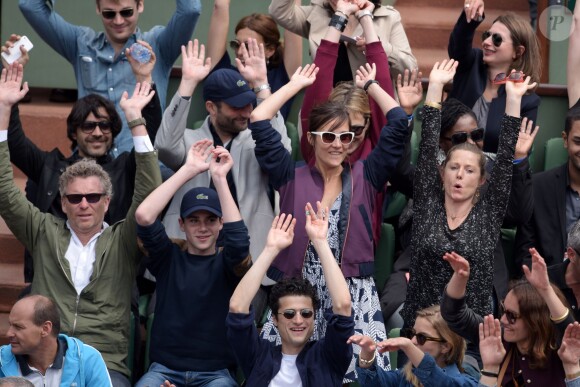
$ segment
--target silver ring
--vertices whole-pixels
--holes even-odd
[[[468,3],[467,3],[463,6],[466,8],[470,8],[470,4]]]
[[[310,211],[306,210],[305,215],[308,216],[310,215]]]

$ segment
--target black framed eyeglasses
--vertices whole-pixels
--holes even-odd
[[[364,130],[367,126],[369,122],[370,117],[367,115],[365,115],[364,118],[364,124],[362,125],[350,125],[350,131],[355,133],[353,134],[356,136],[357,136],[361,135]]]
[[[488,30],[489,31],[484,31],[482,34],[482,42],[486,40],[491,36],[493,45],[496,47],[500,47],[503,42],[503,38],[500,34],[496,33],[493,33]]]
[[[80,126],[81,131],[86,134],[92,134],[96,128],[98,126],[101,132],[106,133],[110,133],[112,129],[112,125],[110,121],[84,121]]]
[[[243,44],[246,46],[246,50],[249,50],[248,43],[246,42],[243,43],[237,40],[231,40],[229,43],[230,48],[235,51],[237,52],[242,44]]]
[[[470,137],[473,142],[478,142],[484,140],[485,130],[482,128],[477,128],[468,133],[463,131],[454,133],[451,137],[442,137],[445,139],[452,142],[453,146],[454,145],[465,143]]]
[[[520,314],[505,308],[504,301],[500,301],[500,309],[501,315],[505,315],[508,322],[511,325],[515,324],[516,322],[521,316]]]
[[[416,333],[415,329],[411,328],[403,328],[400,332],[400,337],[405,337],[409,339],[416,337],[417,342],[419,345],[423,345],[428,341],[439,342],[443,343],[447,341],[442,338],[432,337],[424,334],[422,333]]]
[[[323,143],[328,144],[333,144],[337,137],[338,137],[341,144],[345,145],[349,145],[353,141],[355,134],[354,132],[344,132],[340,133],[328,132],[309,132],[313,135],[320,136]]]
[[[283,315],[286,319],[291,320],[295,317],[297,313],[300,313],[301,317],[305,319],[309,319],[313,317],[314,313],[312,309],[302,309],[298,311],[294,309],[287,309],[282,312],[276,313],[279,315]]]
[[[103,196],[107,196],[106,195],[105,193],[89,193],[87,194],[68,194],[64,195],[70,204],[78,204],[82,202],[83,198],[85,198],[88,203],[94,204],[99,202]]]
[[[132,17],[134,14],[134,8],[126,8],[116,12],[118,11],[110,10],[102,10],[101,13],[102,17],[106,19],[111,20],[115,18],[117,13],[119,13],[121,17],[126,18]]]

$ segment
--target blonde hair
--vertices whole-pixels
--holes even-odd
[[[457,366],[460,372],[464,372],[462,365],[466,348],[466,343],[464,339],[451,330],[443,318],[441,314],[439,305],[434,305],[416,312],[417,318],[424,318],[435,330],[442,339],[449,345],[450,349],[445,355],[443,360],[446,366],[453,364]],[[409,360],[403,369],[403,373],[407,381],[415,387],[420,387],[422,384],[413,372],[413,365]]]

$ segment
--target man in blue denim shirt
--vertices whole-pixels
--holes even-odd
[[[147,32],[143,32],[136,26],[140,15],[144,9],[144,0],[96,0],[96,10],[103,23],[104,32],[97,32],[88,27],[73,25],[63,19],[54,9],[55,0],[19,0],[19,6],[26,19],[43,40],[73,65],[80,98],[93,92],[99,94],[115,102],[118,112],[122,92],[134,89],[135,79],[124,51],[138,40],[146,41],[151,47],[157,59],[153,77],[162,106],[164,110],[170,70],[181,52],[179,47],[186,44],[192,35],[201,10],[200,0],[176,0],[176,10],[166,27],[156,26]],[[130,151],[133,146],[131,133],[124,119],[122,132],[116,137],[115,154],[125,151]]]

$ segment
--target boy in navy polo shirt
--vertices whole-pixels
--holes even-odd
[[[235,359],[226,339],[225,320],[231,295],[250,264],[248,232],[228,187],[227,174],[233,164],[232,157],[224,147],[213,148],[211,141],[206,139],[194,143],[189,151],[186,163],[170,178],[149,195],[138,208],[136,214],[138,233],[148,253],[147,267],[157,278],[157,299],[151,337],[150,356],[152,363],[148,371],[135,386],[140,387],[162,385],[166,379],[175,385],[216,386],[238,386],[228,371],[235,367]],[[193,188],[184,195],[181,203],[179,225],[186,236],[184,248],[169,239],[158,217],[180,187],[198,174],[209,170],[216,190],[203,187]],[[222,229],[224,233],[223,248],[216,248],[216,241]]]

